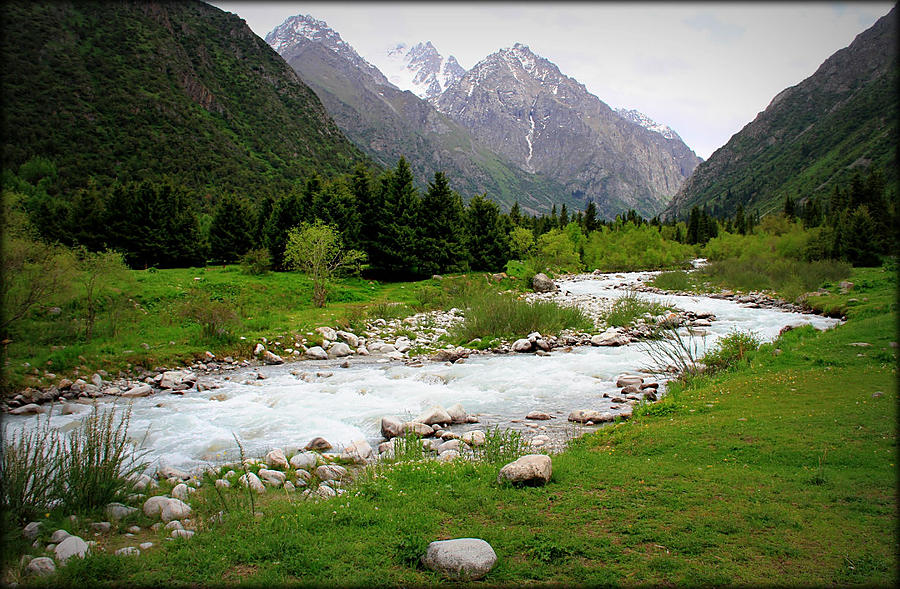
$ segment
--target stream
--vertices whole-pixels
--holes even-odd
[[[594,427],[567,423],[567,414],[576,409],[610,410],[611,398],[619,394],[614,380],[621,374],[634,374],[651,367],[652,361],[641,342],[619,347],[575,347],[570,353],[558,349],[543,357],[532,354],[476,355],[452,365],[428,361],[416,368],[399,362],[381,363],[361,358],[342,369],[336,361],[307,361],[235,370],[215,377],[218,388],[201,392],[192,389],[182,396],[160,394],[134,399],[129,434],[150,452],[147,459],[186,470],[237,458],[236,435],[248,456],[258,456],[277,446],[290,453],[320,435],[337,449],[357,439],[366,439],[374,448],[381,441],[380,418],[388,414],[409,420],[431,406],[461,404],[469,415],[476,415],[480,423],[452,426],[457,433],[496,426],[518,428],[527,437],[544,433],[560,441]],[[640,294],[687,311],[713,312],[717,318],[696,342],[702,351],[734,329],[754,331],[763,341],[772,341],[783,327],[808,324],[823,330],[840,323],[835,319],[763,308],[750,308],[733,301],[697,296]],[[623,296],[631,285],[650,279],[652,272],[582,275],[558,283],[562,292],[608,298]],[[51,424],[65,431],[75,428],[90,408],[82,405],[78,414],[51,416]],[[6,415],[5,428],[35,427],[36,417]],[[555,416],[551,421],[528,422],[524,416],[535,409]],[[127,400],[105,397],[98,404],[125,409]],[[264,373],[265,380],[248,380],[249,373]],[[307,372],[306,378],[298,378],[297,372]]]

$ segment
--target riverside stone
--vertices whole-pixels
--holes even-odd
[[[333,464],[326,465],[323,465],[316,468],[315,473],[318,478],[323,481],[340,480],[347,477],[348,473],[347,469],[339,465]]]
[[[532,411],[526,415],[526,419],[533,420],[549,420],[553,417],[547,413],[539,411]]]
[[[531,352],[533,344],[529,339],[523,338],[517,340],[512,344],[511,349],[515,352],[522,353]]]
[[[313,360],[328,360],[328,354],[322,347],[318,346],[313,346],[308,349],[305,353],[306,358]]]
[[[23,535],[26,539],[30,540],[34,540],[39,534],[43,523],[34,521],[27,524],[23,529]]]
[[[50,538],[50,542],[56,544],[60,543],[63,540],[71,535],[70,533],[65,530],[59,529],[54,531]]]
[[[77,536],[68,536],[61,542],[55,546],[54,551],[56,558],[60,563],[64,564],[68,559],[73,557],[84,558],[89,550],[88,544],[81,538]]]
[[[615,418],[613,414],[609,412],[602,412],[595,410],[583,409],[571,412],[568,417],[568,420],[579,423],[585,423],[589,422],[596,423],[614,421]]]
[[[433,435],[434,431],[432,427],[426,424],[415,422],[404,422],[401,427],[402,434],[413,433],[418,436],[425,437]]]
[[[451,419],[453,423],[465,423],[467,416],[467,414],[463,407],[460,403],[457,403],[447,409],[447,412]]]
[[[383,437],[389,440],[395,437],[402,435],[403,431],[403,422],[398,418],[394,416],[384,416],[381,420],[381,432]]]
[[[189,493],[188,488],[185,483],[180,483],[174,487],[171,492],[172,497],[183,500],[187,500]]]
[[[480,430],[472,430],[461,435],[461,440],[467,444],[474,447],[484,445],[486,437],[484,432]]]
[[[552,461],[549,456],[541,454],[529,454],[521,457],[514,461],[503,466],[498,474],[498,483],[505,481],[515,484],[538,486],[549,482],[552,474]]]
[[[263,353],[262,358],[263,362],[268,365],[275,365],[284,364],[284,359],[270,351],[267,350]]]
[[[120,503],[111,503],[106,506],[105,511],[108,516],[114,520],[118,520],[126,518],[139,511],[137,508],[126,506]]]
[[[175,498],[171,498],[161,507],[160,515],[163,522],[168,522],[176,519],[180,520],[190,515],[191,511],[190,506],[180,500]]]
[[[457,580],[476,580],[482,578],[493,568],[497,561],[497,556],[491,545],[482,539],[470,538],[459,538],[448,540],[431,542],[421,560],[426,567],[437,572],[450,579]]]
[[[302,452],[293,456],[290,460],[290,465],[294,468],[299,470],[313,468],[318,462],[319,458],[317,454],[312,452]]]
[[[285,473],[276,470],[264,469],[260,469],[258,472],[258,477],[264,481],[272,485],[277,487],[282,485],[286,479]]]
[[[192,538],[195,532],[191,530],[177,529],[171,532],[170,536],[173,538],[183,538],[188,539]]]
[[[334,358],[339,358],[349,356],[353,353],[351,349],[347,343],[339,342],[334,344],[329,348],[328,352],[328,356]]]
[[[170,497],[160,496],[153,496],[146,500],[143,505],[143,511],[146,516],[152,517],[160,514],[163,506],[169,501]]]
[[[10,410],[9,413],[13,415],[23,415],[40,414],[45,413],[47,409],[37,404],[31,403]]]
[[[265,493],[265,487],[257,475],[251,472],[249,472],[239,477],[239,483],[244,486],[258,493]]]
[[[366,440],[361,439],[354,441],[343,449],[341,456],[342,459],[349,460],[358,464],[364,464],[374,459],[374,453],[372,447]]]
[[[446,410],[439,405],[436,405],[431,407],[419,415],[414,421],[419,423],[423,423],[427,425],[444,424],[453,422],[452,418]]]
[[[131,398],[135,398],[149,396],[152,392],[152,387],[146,383],[142,385],[138,385],[131,388],[121,394],[122,397]]]
[[[304,450],[313,450],[326,451],[332,449],[332,444],[328,442],[328,441],[321,437],[315,437],[305,446]]]
[[[315,332],[321,335],[325,339],[331,341],[336,341],[338,336],[337,333],[333,328],[325,326],[315,328]]]
[[[623,387],[631,385],[637,386],[639,387],[643,382],[643,378],[638,376],[630,375],[620,375],[617,379],[615,383],[616,387]]]
[[[279,448],[276,448],[267,453],[264,460],[267,465],[274,468],[288,468],[289,464],[287,459],[283,450]]]
[[[128,546],[116,550],[114,554],[117,556],[139,556],[141,551],[137,548],[132,546]]]
[[[537,273],[532,280],[532,284],[534,291],[539,293],[548,292],[553,292],[558,289],[557,285],[545,273]]]
[[[345,331],[336,331],[336,336],[345,342],[350,347],[355,349],[359,347],[359,338],[355,334]]]
[[[52,574],[57,570],[54,561],[49,557],[38,557],[31,560],[28,564],[26,568],[29,574],[40,576],[44,576]]]

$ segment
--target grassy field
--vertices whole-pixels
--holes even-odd
[[[52,586],[233,584],[380,585],[438,584],[440,577],[416,564],[429,540],[479,536],[492,544],[500,560],[484,581],[489,584],[516,585],[523,583],[657,585],[736,584],[759,585],[894,585],[897,580],[897,373],[895,276],[881,269],[856,269],[851,279],[858,287],[852,294],[819,296],[813,304],[846,308],[849,323],[824,333],[798,328],[749,355],[749,361],[730,371],[693,378],[675,387],[662,402],[639,409],[632,421],[605,427],[572,443],[568,451],[554,457],[552,482],[540,488],[515,488],[496,484],[497,463],[401,464],[361,479],[345,496],[313,504],[279,490],[261,496],[255,508],[265,515],[252,518],[245,496],[232,489],[225,497],[230,510],[222,523],[209,523],[211,515],[223,509],[222,500],[207,485],[190,500],[206,529],[190,540],[167,542],[155,534],[141,533],[158,545],[136,558],[100,554],[66,565],[56,577],[28,582]],[[22,540],[11,539],[5,565],[17,581],[15,556],[29,549]],[[57,525],[77,531],[60,513],[48,516],[48,535]],[[144,540],[114,536],[109,550]]]

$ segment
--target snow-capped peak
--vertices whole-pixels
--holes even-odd
[[[681,140],[676,132],[666,125],[656,122],[645,114],[634,109],[617,108],[616,113],[621,117],[644,128],[657,133],[668,139],[676,139]]]
[[[404,43],[399,43],[389,48],[385,53],[386,59],[382,60],[385,71],[389,80],[398,87],[412,92],[421,98],[431,101],[465,74],[465,70],[461,67],[454,56],[443,58],[430,41],[409,46]]]

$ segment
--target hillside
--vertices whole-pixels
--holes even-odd
[[[273,190],[315,170],[326,174],[347,171],[366,157],[340,132],[315,95],[283,60],[246,26],[242,19],[199,1],[181,0],[173,2],[108,3],[104,2],[3,3],[4,34],[0,43],[3,67],[2,166],[14,169],[36,155],[51,159],[57,167],[62,188],[83,185],[90,175],[103,181],[153,178],[168,174],[187,187],[196,189]]]
[[[410,92],[401,90],[389,82],[381,72],[358,55],[355,50],[324,22],[305,15],[290,17],[266,36],[266,41],[281,54],[303,80],[314,90],[338,125],[369,157],[386,167],[393,167],[401,156],[406,156],[417,179],[422,182],[430,181],[438,170],[447,174],[454,189],[467,197],[483,192],[507,210],[517,201],[524,210],[534,213],[549,212],[553,205],[567,204],[570,208],[582,210],[585,198],[576,196],[561,183],[541,175],[523,171],[476,140],[471,132],[438,111],[429,103]]]
[[[763,214],[779,208],[787,195],[796,199],[827,196],[835,185],[843,184],[858,166],[884,169],[889,183],[896,182],[897,89],[896,12],[895,8],[846,47],[828,58],[812,76],[778,94],[769,106],[702,164],[685,183],[666,211],[667,216],[684,217],[693,206],[707,206],[714,213],[732,215],[740,203],[748,210],[758,210]]]

